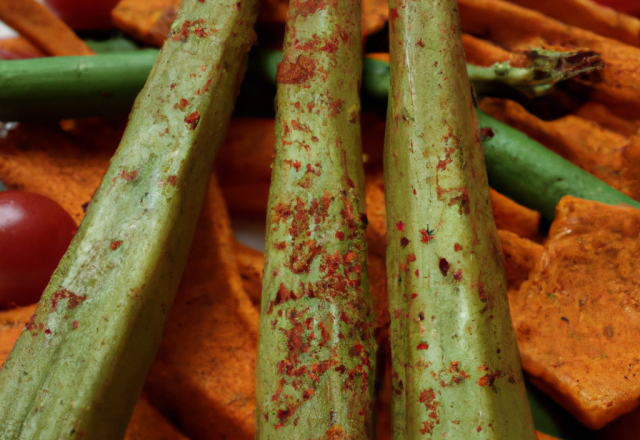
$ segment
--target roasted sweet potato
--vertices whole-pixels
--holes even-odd
[[[533,382],[553,397],[589,428],[597,429],[637,407],[640,402],[640,363],[638,359],[640,326],[640,277],[636,266],[640,250],[640,210],[624,206],[612,206],[565,196],[558,206],[548,242],[528,280],[524,282],[516,295],[510,295],[512,315],[524,368]]]

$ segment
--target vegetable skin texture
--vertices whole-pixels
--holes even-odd
[[[536,436],[524,387],[517,345],[510,318],[506,292],[506,278],[496,228],[492,217],[489,191],[462,47],[456,0],[428,1],[403,3],[392,0],[390,4],[390,37],[391,79],[385,148],[385,187],[387,214],[387,270],[391,320],[391,338],[393,374],[392,427],[394,440],[425,438],[470,438],[535,440]]]
[[[361,78],[362,62],[359,1],[335,0],[315,3],[296,0],[290,3],[285,40],[285,56],[277,71],[276,153],[269,198],[256,391],[257,408],[256,413],[257,439],[316,439],[323,438],[366,439],[373,437],[372,422],[375,345],[373,330],[373,311],[367,274],[364,180],[360,134],[360,107],[358,91]]]
[[[250,1],[203,2],[196,0],[184,0],[178,18],[146,85],[136,102],[121,144],[76,236],[52,278],[33,316],[0,373],[0,437],[4,439],[56,439],[73,435],[96,439],[121,438],[161,338],[165,320],[184,267],[217,147],[221,144],[229,121],[236,89],[243,73],[242,62],[254,40],[253,24],[257,13],[256,4]]]

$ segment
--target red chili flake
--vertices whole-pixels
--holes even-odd
[[[419,231],[422,237],[421,238],[421,242],[427,245],[430,241],[435,239],[435,235],[434,237],[433,232],[426,229],[423,229]]]
[[[416,189],[414,187],[413,192],[414,193],[412,194],[417,195]]]
[[[453,277],[454,275],[455,280],[460,281],[461,281],[463,277],[462,272],[463,274],[462,269],[459,269],[454,273]]]
[[[67,309],[73,309],[86,299],[86,295],[79,296],[74,293],[69,291],[66,289],[62,289],[55,292],[52,296],[51,300],[52,304],[52,308],[55,310],[57,308],[58,302],[62,299],[68,299],[67,305]]]
[[[174,187],[176,186],[177,182],[177,176],[175,175],[171,175],[167,177],[166,182],[166,183],[171,185]]]
[[[455,242],[454,249],[457,252],[462,250],[463,248],[460,244],[456,243]]]
[[[135,170],[130,173],[125,170],[127,169],[123,169],[121,173],[120,177],[127,181],[131,181],[137,178],[138,172],[138,170]]]
[[[344,102],[342,99],[336,99],[338,100],[329,103],[329,107],[330,111],[329,116],[331,118],[335,118],[339,113],[342,106]]]
[[[502,371],[498,370],[496,372],[488,374],[485,375],[480,378],[478,384],[481,386],[493,386],[494,383],[496,379],[497,379],[501,376],[501,372]]]
[[[187,99],[183,98],[181,98],[179,103],[177,106],[177,108],[184,111],[186,107],[187,107],[189,103]]]
[[[390,8],[389,11],[389,18],[392,19],[397,19],[399,18],[399,14],[397,10],[397,8]]]
[[[74,320],[72,324],[74,330],[78,328],[78,321],[76,320]]]
[[[311,164],[307,164],[307,169],[306,174],[313,174],[317,176],[320,176],[322,172],[314,168],[313,167]],[[316,166],[319,166],[319,164],[316,164]]]
[[[123,242],[122,240],[116,240],[111,242],[110,246],[112,250],[116,250],[120,247]]]
[[[173,89],[175,88],[177,84],[174,83],[170,85],[170,88]]]
[[[355,186],[353,180],[349,177],[347,175],[347,182],[350,188],[355,188]]]
[[[419,295],[416,293],[412,293],[411,296],[412,299],[414,299]]]
[[[440,258],[439,263],[439,268],[443,276],[447,276],[448,271],[450,267],[450,265],[446,259],[444,258]]]
[[[335,236],[339,241],[343,241],[345,238],[345,236],[343,232],[339,231],[337,231],[335,235]]]
[[[478,286],[479,292],[479,296],[482,302],[486,302],[488,298],[488,297],[484,289],[484,284],[483,282],[479,282]]]
[[[420,273],[419,274],[419,269],[416,269],[415,272],[415,276],[418,277],[419,277]]]
[[[409,245],[410,241],[408,238],[404,237],[402,237],[400,241],[400,243],[403,248]]]
[[[421,311],[418,316],[420,321],[424,321],[425,317],[424,316],[424,312]]]
[[[314,60],[304,55],[300,55],[294,63],[286,59],[278,64],[276,78],[277,83],[286,84],[302,84],[313,78],[315,76],[316,64]]]
[[[421,40],[419,40],[415,45],[420,47],[423,48],[425,47],[425,45],[423,41]]]
[[[396,225],[397,230],[399,231],[403,231],[404,229],[404,223],[402,222],[397,222]]]
[[[476,427],[477,432],[481,432],[482,430],[482,428],[479,424],[477,428]]]
[[[51,334],[51,333],[50,329],[46,329],[44,332],[46,333],[44,334]]]
[[[236,8],[239,12],[241,10],[241,6],[242,8],[241,2],[237,2],[236,4]]]
[[[493,138],[495,135],[491,127],[481,127],[480,130],[481,140],[485,140],[489,138]]]
[[[194,130],[197,126],[200,119],[200,115],[198,111],[196,110],[184,119],[184,122],[188,124],[190,130]]]
[[[28,331],[32,331],[34,327],[34,322],[37,315],[35,312],[34,314],[32,314],[29,320],[25,325],[25,326]]]
[[[209,35],[204,28],[200,27],[196,27],[194,30],[194,34],[200,38],[204,38],[209,36]]]
[[[206,92],[210,91],[209,90],[209,87],[212,81],[212,78],[210,78],[207,82],[205,86],[204,87],[203,91]]]
[[[429,347],[427,343],[421,343],[416,346],[417,350],[427,350]]]

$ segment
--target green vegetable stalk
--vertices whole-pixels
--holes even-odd
[[[256,394],[257,439],[372,439],[372,417],[375,343],[372,329],[373,313],[367,273],[366,254],[364,181],[360,134],[359,87],[362,67],[360,1],[312,2],[295,0],[290,3],[283,61],[278,65],[277,78],[276,156],[274,161],[268,214]]]
[[[164,324],[186,261],[215,154],[225,135],[236,92],[243,75],[243,61],[254,40],[253,25],[257,15],[257,2],[253,0],[183,0],[179,15],[144,88],[137,99],[121,144],[76,236],[52,278],[36,310],[0,373],[0,439],[117,439],[123,436],[130,416],[161,338]]]
[[[392,424],[394,439],[501,439],[535,440],[536,436],[525,392],[516,342],[509,314],[504,268],[495,225],[492,216],[487,179],[461,43],[460,26],[455,0],[400,2],[390,0],[390,37],[391,79],[384,158],[388,230],[387,267],[390,302],[393,379]]]
[[[614,188],[553,152],[521,132],[489,116],[480,110],[476,109],[480,130],[487,171],[491,185],[495,189],[522,204],[538,211],[549,220],[554,220],[555,209],[561,198],[567,195],[613,205],[624,204],[640,208],[640,203]]]

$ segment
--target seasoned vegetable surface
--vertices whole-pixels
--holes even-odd
[[[495,225],[492,217],[487,180],[463,53],[455,0],[429,1],[402,3],[392,0],[390,4],[390,36],[391,80],[385,146],[385,194],[387,210],[387,270],[390,301],[393,378],[392,427],[394,440],[426,438],[532,440],[536,437],[525,392],[517,347],[510,318],[506,294],[506,279]]]
[[[276,150],[269,201],[257,379],[257,439],[366,439],[372,437],[372,422],[375,345],[372,324],[372,310],[367,273],[366,254],[364,182],[360,136],[360,105],[358,96],[362,65],[359,1],[339,0],[331,2],[290,2],[284,57],[278,67]]]
[[[36,310],[0,373],[0,439],[50,439],[69,438],[114,439],[122,436],[146,374],[161,338],[164,323],[185,263],[215,154],[224,137],[237,87],[243,73],[242,62],[254,39],[253,25],[257,12],[256,3],[250,0],[209,2],[184,0],[178,17],[145,87],[137,100],[122,142],[77,234],[55,273]]]

